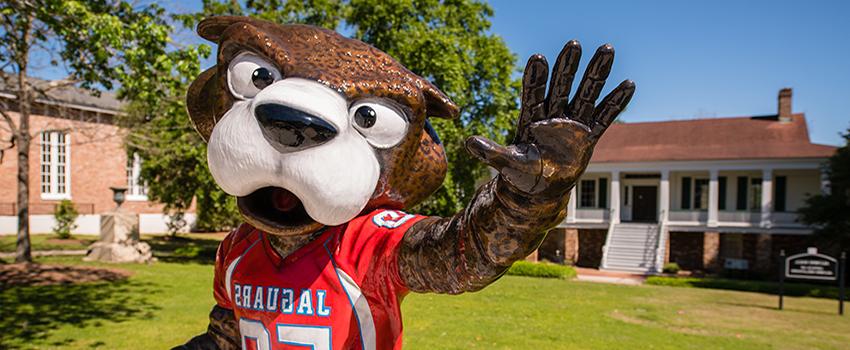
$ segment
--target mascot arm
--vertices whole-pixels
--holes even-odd
[[[469,152],[499,172],[497,176],[479,189],[471,201],[460,213],[448,218],[430,218],[413,225],[405,234],[399,257],[399,274],[409,289],[419,292],[459,293],[478,290],[498,279],[514,261],[524,258],[536,249],[545,237],[546,232],[558,224],[566,215],[569,192],[586,168],[595,145],[606,129],[626,106],[634,93],[635,84],[625,80],[597,105],[597,101],[612,66],[614,51],[610,45],[601,46],[592,58],[571,102],[568,95],[578,66],[581,50],[577,41],[571,41],[565,45],[555,64],[547,97],[548,64],[542,55],[530,57],[523,76],[522,106],[513,144],[505,147],[483,137],[475,136],[468,139],[466,145]]]

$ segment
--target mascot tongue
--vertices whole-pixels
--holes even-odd
[[[300,203],[300,201],[294,194],[287,190],[280,188],[275,188],[272,193],[272,202],[275,208],[276,209],[282,212],[287,212],[292,210],[296,208]]]

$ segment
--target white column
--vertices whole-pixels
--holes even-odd
[[[766,168],[768,169],[763,169],[761,191],[761,227],[770,228],[772,224],[771,220],[772,202],[772,193],[773,189],[772,184],[772,169]]]
[[[659,207],[660,213],[659,222],[667,222],[669,217],[670,205],[670,188],[669,181],[670,171],[667,169],[663,169],[661,172],[661,176],[659,194],[660,197],[659,202]]]
[[[822,194],[827,195],[831,194],[831,189],[829,177],[826,171],[822,168],[820,171],[820,187]]]
[[[570,190],[570,196],[568,204],[568,210],[566,220],[567,223],[576,223],[576,218],[577,202],[578,200],[576,187],[579,185],[577,184]]]
[[[620,222],[620,209],[621,205],[620,190],[620,175],[619,171],[612,171],[611,176],[611,185],[610,194],[609,205],[612,210],[610,212],[611,217],[610,218],[611,222],[615,223],[615,224]]]
[[[718,182],[718,175],[719,171],[716,169],[710,169],[708,210],[708,220],[707,225],[710,227],[716,227],[718,223],[718,209],[719,205]]]

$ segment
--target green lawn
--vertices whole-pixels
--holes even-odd
[[[624,349],[846,349],[850,343],[850,316],[836,316],[837,303],[833,300],[801,297],[786,298],[786,311],[775,311],[776,297],[765,294],[707,289],[658,286],[626,286],[586,283],[563,280],[507,276],[482,292],[458,296],[411,295],[404,301],[405,349],[597,349],[601,348]],[[214,240],[169,241],[158,238],[151,241],[161,261],[151,265],[106,265],[132,271],[132,276],[124,282],[42,287],[15,287],[0,291],[0,348],[139,349],[162,349],[181,343],[205,329],[207,314],[213,302],[211,292]],[[79,257],[63,257],[40,260],[48,263],[83,264]]]
[[[32,249],[35,250],[85,250],[91,244],[99,237],[92,235],[80,235],[74,236],[70,239],[63,240],[52,234],[35,234],[30,236]],[[16,235],[4,235],[0,237],[0,252],[14,252],[16,248]]]

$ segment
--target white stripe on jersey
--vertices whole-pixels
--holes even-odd
[[[363,350],[376,350],[376,330],[370,308],[365,295],[363,295],[361,289],[349,275],[345,273],[342,269],[336,268],[339,279],[353,307],[357,317],[361,335],[363,342]]]

